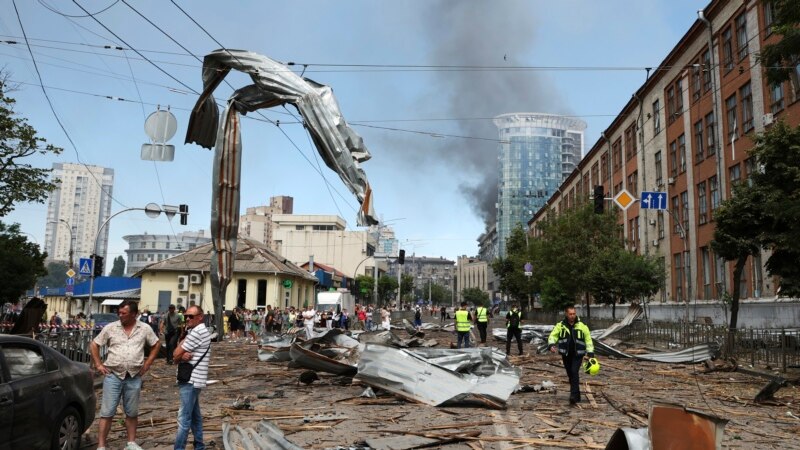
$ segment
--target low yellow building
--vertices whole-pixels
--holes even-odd
[[[291,306],[298,308],[314,302],[316,277],[287,260],[260,242],[239,237],[232,281],[227,287],[224,304],[227,311],[237,307],[251,309],[270,306],[283,308]],[[148,265],[133,276],[142,278],[139,310],[164,312],[170,304],[187,307],[194,303],[209,311],[213,311],[211,292],[210,266],[212,247],[210,243],[162,261]]]

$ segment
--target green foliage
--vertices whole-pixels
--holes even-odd
[[[67,277],[66,272],[69,268],[68,263],[60,261],[51,261],[46,266],[46,274],[37,280],[37,284],[41,287],[60,288],[65,286]]]
[[[506,241],[506,258],[499,258],[492,262],[492,268],[500,280],[500,290],[521,303],[527,303],[528,296],[533,292],[535,288],[530,277],[524,277],[524,265],[528,262],[532,262],[524,230],[521,225],[517,225],[511,232],[510,236]]]
[[[778,83],[791,79],[797,89],[799,87],[797,77],[793,73],[800,62],[800,29],[798,25],[800,21],[800,0],[768,0],[774,7],[773,21],[771,31],[781,37],[778,41],[772,44],[762,47],[758,60],[766,70],[767,78],[770,83]]]
[[[56,183],[48,180],[51,170],[34,168],[23,159],[39,154],[58,154],[63,150],[50,144],[43,146],[47,140],[38,136],[35,129],[27,124],[27,119],[18,117],[13,110],[15,99],[6,96],[8,86],[5,76],[0,72],[0,217],[6,216],[14,210],[14,204],[21,202],[30,202],[43,203],[51,191],[56,188]]]
[[[431,284],[431,292],[430,294],[432,303],[435,305],[450,305],[453,300],[453,295],[452,291],[448,288],[442,285],[435,283]]]
[[[125,260],[121,255],[116,257],[113,261],[113,267],[109,275],[113,277],[120,277],[124,276],[125,270]]]
[[[0,271],[3,275],[3,281],[0,285],[0,302],[10,302],[14,303],[23,295],[26,290],[33,288],[37,279],[47,273],[44,264],[46,253],[41,252],[38,245],[30,242],[20,233],[19,224],[7,225],[0,221]]]
[[[413,275],[406,274],[401,276],[401,299],[404,301],[413,301],[413,296],[412,294],[414,286],[414,279]]]
[[[479,306],[490,307],[490,301],[489,294],[480,289],[481,288],[474,287],[470,288],[462,289],[461,294],[463,301]]]
[[[379,278],[378,285],[378,297],[382,304],[386,304],[390,302],[396,293],[398,287],[398,283],[396,277],[391,276],[387,275],[383,275]]]
[[[374,279],[372,276],[364,275],[358,275],[355,280],[356,286],[357,288],[355,294],[358,299],[362,302],[362,304],[370,303],[370,302],[374,288]]]

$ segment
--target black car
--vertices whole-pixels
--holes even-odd
[[[88,365],[71,361],[50,347],[30,338],[10,335],[0,335],[0,450],[27,449],[78,449],[83,434],[94,421],[96,404],[92,373]]]

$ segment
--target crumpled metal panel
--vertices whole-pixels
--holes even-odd
[[[353,376],[356,372],[356,366],[360,352],[360,342],[346,335],[339,329],[331,329],[321,336],[307,340],[301,343],[295,343],[291,345],[290,350],[291,359],[301,366],[313,370],[342,375]]]
[[[226,450],[303,450],[303,448],[291,442],[286,439],[282,430],[273,423],[265,419],[262,419],[255,430],[252,428],[244,428],[236,425],[232,426],[227,422],[223,422],[223,445]]]
[[[383,389],[406,399],[434,406],[463,403],[477,404],[496,409],[504,409],[507,401],[518,385],[519,377],[512,374],[497,373],[487,377],[468,379],[456,373],[433,364],[409,351],[367,343],[360,356],[357,378],[366,385]]]
[[[634,303],[629,306],[626,316],[620,321],[613,324],[609,327],[605,329],[593,330],[590,332],[592,339],[602,339],[625,328],[631,324],[640,316],[643,314],[643,308],[639,305]]]
[[[505,353],[495,348],[485,347],[480,348],[452,349],[416,348],[409,351],[431,363],[451,371],[481,376],[489,376],[496,373],[505,373],[519,377],[521,372],[519,368],[510,364]]]
[[[724,430],[728,420],[707,414],[698,410],[687,408],[680,405],[657,402],[653,402],[650,406],[648,425],[650,442],[652,450],[691,449],[721,449]],[[681,430],[677,434],[676,430]]]
[[[631,355],[613,348],[599,341],[594,341],[595,353],[607,356],[614,356],[622,358],[633,358],[648,361],[671,363],[696,363],[711,359],[717,356],[720,348],[719,344],[715,342],[711,342],[672,352],[667,352],[651,353]]]
[[[607,444],[604,450],[650,450],[650,440],[648,434],[648,427],[635,429],[626,427],[624,428],[618,428],[614,433]]]
[[[258,349],[258,357],[261,362],[274,361],[290,361],[291,357],[289,349],[294,340],[294,335],[284,335],[264,332],[260,338],[260,345]]]

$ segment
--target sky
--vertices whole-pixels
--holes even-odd
[[[200,58],[219,47],[252,51],[285,63],[302,75],[332,88],[346,121],[361,135],[373,158],[362,165],[373,189],[375,210],[385,223],[393,227],[406,253],[444,258],[478,254],[477,238],[493,219],[497,187],[498,132],[491,118],[510,112],[537,112],[575,116],[587,122],[584,152],[588,151],[646,78],[645,67],[657,67],[697,18],[697,10],[706,7],[706,0],[641,1],[459,0],[232,0],[224,3],[208,0],[16,0],[21,27],[13,0],[0,0],[0,67],[17,86],[15,110],[49,142],[64,149],[63,154],[28,158],[35,167],[49,168],[55,162],[97,165],[115,169],[112,212],[149,204],[190,205],[188,225],[135,211],[119,215],[110,222],[108,259],[125,254],[127,234],[171,234],[210,228],[212,151],[183,143],[190,112],[202,87]],[[323,164],[291,104],[242,118],[243,162],[240,209],[267,204],[272,195],[292,195],[296,214],[337,214],[346,220],[350,230],[356,230],[357,201],[337,176]],[[141,161],[140,146],[149,142],[143,121],[159,107],[169,108],[179,122],[177,134],[169,143],[176,146],[173,162]],[[20,223],[22,231],[44,246],[47,204],[24,203],[2,221]],[[236,90],[251,83],[247,76],[232,72],[226,79]],[[223,84],[214,93],[222,105],[234,89]],[[41,77],[41,84],[23,36],[24,29]],[[44,85],[56,114],[51,111],[40,84]]]

